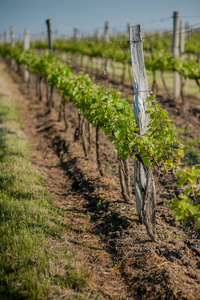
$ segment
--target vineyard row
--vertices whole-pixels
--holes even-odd
[[[154,49],[154,53],[146,57],[145,58],[145,65],[147,70],[154,71],[158,70],[167,71],[177,71],[182,77],[198,80],[200,79],[200,67],[199,63],[194,60],[196,59],[178,58],[174,58],[171,53],[165,54],[165,48],[157,48],[159,49]],[[109,59],[116,62],[126,63],[130,63],[131,60],[129,51],[125,51],[118,45],[112,45],[112,46],[100,43],[84,42],[78,42],[74,43],[73,41],[69,42],[58,41],[60,42],[54,42],[54,49],[73,53],[78,53],[84,56],[88,56],[92,58],[102,58]],[[38,49],[47,49],[48,47],[47,43],[36,42],[34,47]]]
[[[119,171],[123,196],[126,202],[131,199],[128,169],[128,157],[130,156],[140,163],[147,172],[152,172],[151,169],[154,165],[159,172],[167,172],[176,173],[179,185],[183,190],[182,194],[174,198],[171,208],[176,210],[175,215],[176,219],[185,222],[188,218],[193,219],[196,228],[200,228],[200,205],[197,200],[200,194],[199,179],[200,181],[200,166],[195,166],[190,169],[180,167],[183,151],[182,147],[175,134],[175,129],[165,110],[161,109],[152,95],[148,99],[148,108],[146,112],[149,116],[149,123],[147,132],[143,135],[139,135],[132,105],[126,100],[122,99],[120,94],[111,88],[106,90],[103,86],[99,85],[93,83],[87,74],[80,73],[77,75],[72,72],[71,68],[58,59],[56,56],[45,53],[40,57],[32,50],[22,52],[19,48],[2,45],[0,48],[1,53],[12,62],[14,59],[18,66],[22,65],[25,72],[29,71],[32,74],[36,74],[39,82],[44,78],[51,87],[51,93],[47,103],[50,111],[53,105],[53,87],[57,87],[62,97],[60,108],[67,102],[72,101],[74,106],[78,108],[79,124],[78,132],[81,134],[83,148],[85,155],[89,155],[87,150],[83,130],[86,121],[96,128],[96,144],[97,164],[101,175],[103,175],[99,153],[99,141],[98,136],[100,127],[109,136],[109,140],[115,144],[119,157]],[[148,233],[152,240],[156,240],[155,225],[152,229],[152,224],[144,221]],[[148,200],[148,182],[145,194],[146,199]],[[149,219],[149,212],[147,211],[143,218]]]

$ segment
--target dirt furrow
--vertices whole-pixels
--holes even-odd
[[[95,156],[95,147],[93,142],[90,157],[85,159],[80,139],[75,141],[74,134],[77,124],[77,113],[70,103],[66,105],[66,113],[70,124],[66,132],[63,122],[58,122],[58,110],[60,95],[55,96],[56,106],[49,115],[44,101],[39,102],[33,91],[24,84],[19,84],[10,81],[6,83],[5,89],[11,89],[19,99],[20,108],[25,127],[25,131],[34,150],[30,158],[34,166],[43,174],[46,181],[47,188],[51,191],[52,199],[66,226],[64,235],[65,240],[76,253],[78,257],[90,271],[89,283],[91,288],[100,294],[100,299],[200,299],[200,266],[199,262],[200,252],[199,233],[189,223],[184,229],[180,223],[174,221],[172,213],[169,208],[173,194],[175,184],[170,178],[156,179],[157,199],[157,230],[160,240],[159,244],[152,243],[148,237],[145,227],[139,224],[136,212],[135,204],[125,204],[121,196],[117,165],[117,156],[114,146],[110,143],[105,135],[101,133],[101,151],[102,163],[106,174],[103,178],[98,173]],[[131,175],[133,180],[133,161],[130,161]],[[134,200],[134,187],[132,187]]]

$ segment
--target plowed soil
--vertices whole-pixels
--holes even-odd
[[[70,102],[66,106],[66,114],[69,125],[66,131],[64,121],[58,122],[58,112],[60,100],[60,94],[55,93],[55,107],[51,112],[47,113],[45,89],[43,85],[43,100],[39,101],[34,88],[17,81],[17,74],[9,73],[10,79],[6,81],[2,74],[6,72],[6,67],[1,62],[1,78],[4,82],[4,88],[1,93],[13,95],[17,97],[26,133],[33,148],[33,152],[30,158],[33,165],[43,174],[55,206],[61,211],[66,228],[64,237],[76,254],[80,261],[83,261],[90,274],[89,281],[90,288],[100,295],[98,299],[192,299],[196,300],[200,298],[200,232],[194,229],[192,223],[183,226],[173,218],[173,213],[169,208],[177,184],[169,177],[159,177],[155,174],[157,197],[156,226],[160,243],[152,243],[147,234],[145,226],[140,224],[137,216],[134,196],[133,175],[133,161],[130,159],[130,165],[132,182],[133,200],[132,204],[125,203],[121,195],[118,170],[117,154],[114,145],[110,143],[106,135],[101,132],[100,145],[101,159],[105,175],[101,177],[97,169],[95,150],[95,130],[92,128],[92,140],[91,153],[88,157],[84,156],[81,139],[74,138],[78,118],[77,111]],[[174,115],[174,121],[177,126],[184,129],[182,137],[183,141],[187,137],[200,139],[199,127],[200,121],[198,113],[193,112],[191,106],[178,104],[160,96],[159,101],[169,109],[169,113]]]

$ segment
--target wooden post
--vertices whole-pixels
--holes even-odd
[[[80,38],[80,31],[76,28],[74,28],[73,33],[73,41],[75,45]],[[74,52],[72,58],[73,56],[73,62],[76,67],[77,64],[77,54],[78,53]]]
[[[139,134],[142,135],[146,133],[149,122],[149,116],[145,114],[147,107],[146,101],[149,94],[149,88],[145,69],[144,62],[142,40],[142,32],[141,25],[137,25],[130,28],[129,33],[131,60],[132,65],[134,80],[134,92],[135,96],[134,103],[134,113],[135,117],[139,130]],[[144,223],[147,229],[147,231],[152,240],[156,242],[155,215],[156,197],[155,186],[152,169],[152,167],[144,165],[142,158],[138,157],[138,158],[135,162],[134,172],[135,186],[135,192],[137,211],[140,221]]]
[[[76,28],[74,28],[73,31],[73,40],[75,44],[78,40],[80,40],[81,37],[80,30],[79,30]]]
[[[24,34],[24,51],[27,51],[30,47],[30,34],[28,29],[25,29]]]
[[[10,29],[10,37],[11,47],[14,47],[15,43],[14,29],[13,25]]]
[[[179,57],[179,14],[178,12],[174,12],[173,19],[173,56],[174,58]],[[180,94],[180,83],[179,74],[176,70],[174,73],[174,99],[176,100],[179,98]]]
[[[47,19],[46,21],[48,33],[48,40],[49,52],[51,56],[53,53],[53,48],[52,33],[51,23],[51,19]],[[54,107],[54,101],[53,90],[53,86],[51,86],[50,89],[50,99],[48,101],[49,109],[50,111],[51,106]],[[48,85],[48,81],[46,84]],[[47,87],[48,89],[48,86]]]
[[[109,43],[109,23],[107,20],[105,23],[104,38],[105,43]],[[107,57],[105,60],[105,76],[108,77],[109,69],[109,60]]]
[[[107,20],[105,23],[104,38],[104,40],[107,44],[109,41],[109,23]]]
[[[11,47],[14,47],[15,45],[15,39],[14,32],[14,28],[15,27],[11,26],[10,31],[10,41]],[[15,61],[12,57],[10,63],[11,70],[14,70],[15,68]]]
[[[73,40],[75,44],[77,40],[77,28],[74,28],[73,31]]]
[[[48,33],[48,39],[49,51],[51,55],[53,54],[53,50],[52,37],[51,21],[51,20],[52,19],[47,19],[46,21]]]
[[[96,57],[95,62],[96,60],[96,72],[98,73],[99,70],[101,70],[101,58],[100,57]],[[94,36],[97,42],[100,41],[101,37],[101,35],[100,28],[97,28],[95,34],[95,36]]]
[[[151,53],[155,52],[154,51],[154,43],[151,44],[151,39],[148,41],[150,41]],[[154,29],[152,29],[150,33],[150,37],[151,35],[152,37],[156,34]]]
[[[189,33],[190,27],[188,22],[186,22],[185,25],[185,37],[188,42],[190,38],[190,31]]]
[[[184,23],[181,19],[180,24],[180,57],[183,58],[185,54],[185,36]],[[183,102],[185,99],[185,94],[184,89],[186,81],[182,75],[180,77],[180,84],[181,86],[180,91],[180,95]]]
[[[27,29],[25,29],[24,34],[24,51],[27,51],[30,47],[30,37],[29,30]],[[27,69],[27,66],[23,66],[23,79],[25,83],[26,81],[26,84],[29,80],[29,73]]]

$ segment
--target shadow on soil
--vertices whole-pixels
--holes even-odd
[[[69,147],[65,140],[61,140],[59,136],[56,136],[52,142],[53,146],[58,157],[61,158],[61,166],[65,171],[67,175],[72,181],[72,188],[75,194],[80,194],[86,201],[85,209],[84,213],[89,212],[90,214],[90,219],[93,224],[95,224],[93,227],[92,233],[100,236],[102,241],[108,241],[108,236],[112,236],[112,238],[120,236],[126,229],[131,227],[133,222],[138,225],[139,221],[135,219],[131,219],[127,217],[123,216],[117,212],[113,212],[112,214],[108,214],[108,209],[112,202],[105,199],[104,198],[103,202],[96,189],[100,188],[106,189],[106,185],[102,183],[95,183],[91,180],[86,180],[84,175],[78,167],[77,169],[77,158],[71,158],[69,151]],[[112,247],[109,247],[108,251],[112,253],[118,247],[112,244]],[[63,153],[67,154],[68,158],[66,162],[62,162],[62,157]],[[123,203],[120,199],[118,202]],[[117,235],[115,234],[117,231]]]

